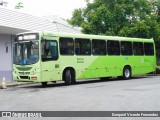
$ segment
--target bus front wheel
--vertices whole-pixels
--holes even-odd
[[[131,68],[127,66],[125,68],[124,66],[123,73],[123,79],[125,79],[126,80],[131,78]]]
[[[42,87],[46,87],[47,86],[47,82],[41,82],[42,86]]]
[[[65,85],[70,85],[71,81],[71,71],[70,70],[66,70],[65,72],[65,76],[64,81],[65,81]]]

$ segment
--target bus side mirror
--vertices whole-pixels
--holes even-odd
[[[8,53],[8,46],[6,46],[6,53]]]

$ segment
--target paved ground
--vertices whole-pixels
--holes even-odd
[[[160,76],[148,76],[146,77],[140,77],[134,78],[130,80],[119,80],[115,79],[103,81],[98,80],[84,81],[79,81],[76,85],[66,86],[62,83],[53,84],[49,84],[48,87],[44,88],[41,87],[41,84],[33,84],[25,85],[10,87],[6,89],[0,89],[0,111],[160,111]],[[59,117],[55,119],[60,119]],[[91,118],[93,120],[96,118]],[[86,118],[87,120],[90,118]],[[150,120],[150,118],[147,119]],[[109,118],[104,118],[107,119]]]

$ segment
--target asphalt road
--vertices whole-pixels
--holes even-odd
[[[100,81],[102,80],[88,80],[78,81],[78,83],[70,86],[66,86],[62,83],[50,83],[46,88],[42,88],[40,84],[34,84],[18,86],[0,90],[0,111],[160,111],[160,76],[145,76],[143,77],[136,77],[132,79],[128,80],[120,80],[116,79],[106,80]]]

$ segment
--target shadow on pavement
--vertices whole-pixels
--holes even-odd
[[[126,81],[138,79],[143,79],[147,77],[147,78],[152,76],[140,76],[138,77],[133,77],[130,79],[129,80],[125,80],[117,78],[103,79],[104,80],[97,79],[93,79],[79,80],[76,81],[76,84],[71,84],[70,86],[72,86],[84,84],[91,84],[103,82],[113,82],[122,81]],[[70,87],[68,86],[67,86],[64,84],[65,83],[61,81],[61,82],[54,83],[50,82],[46,85],[48,86],[43,87],[41,84],[42,83],[36,83],[28,85],[24,85],[18,87],[20,88],[42,88],[46,89],[44,88],[57,87]]]

